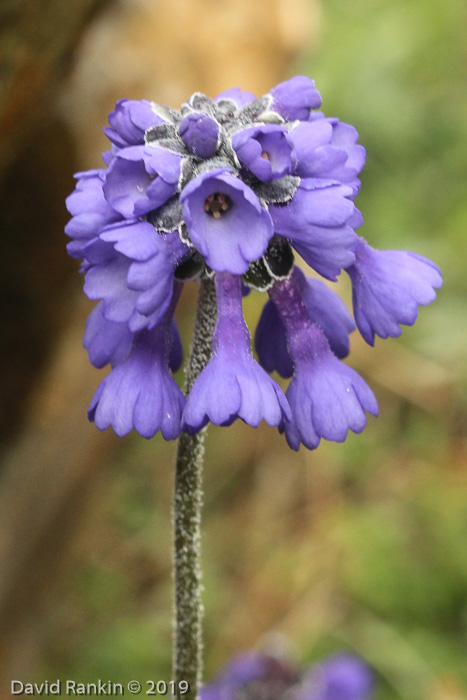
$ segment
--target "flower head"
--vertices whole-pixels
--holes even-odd
[[[414,323],[419,305],[429,304],[441,282],[439,270],[431,261],[408,251],[376,251],[355,234],[363,219],[355,204],[366,154],[355,128],[319,111],[321,96],[310,77],[296,76],[277,85],[261,98],[235,87],[212,98],[195,92],[178,111],[146,100],[119,100],[104,130],[112,145],[103,156],[105,167],[78,174],[75,191],[66,199],[71,218],[66,228],[69,255],[83,259],[84,289],[89,298],[100,302],[88,320],[84,340],[91,361],[98,367],[112,365],[94,398],[89,415],[101,429],[111,425],[119,435],[134,429],[147,437],[160,430],[165,438],[177,437],[182,428],[195,433],[208,422],[226,426],[238,418],[255,427],[263,420],[285,432],[289,445],[315,447],[321,438],[343,441],[349,429],[359,432],[365,424],[365,412],[377,414],[376,400],[362,378],[340,360],[349,353],[349,336],[355,324],[339,298],[316,275],[334,282],[344,268],[352,280],[354,317],[366,342],[400,334],[400,325]],[[182,285],[189,280],[205,281],[214,278],[218,315],[212,339],[212,355],[192,387],[185,402],[170,373],[180,366],[182,350],[173,315]],[[269,293],[256,333],[257,364],[251,352],[250,336],[242,314],[241,289]],[[291,380],[285,395],[268,373],[274,371]],[[298,254],[316,274],[306,277],[294,263]]]

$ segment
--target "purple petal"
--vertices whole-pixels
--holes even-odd
[[[255,362],[253,358],[248,362],[241,361],[237,364],[228,359],[217,356],[203,369],[189,395],[183,416],[183,427],[191,432],[198,432],[209,420],[216,425],[229,425],[239,417],[253,427],[257,427],[263,419],[270,425],[277,426],[283,423],[285,416],[290,415],[287,402],[279,386]]]
[[[122,215],[127,218],[132,218],[135,214],[135,203],[141,200],[147,203],[146,191],[152,181],[151,177],[146,171],[143,160],[134,161],[121,157],[117,156],[109,167],[105,183],[103,189],[105,197],[112,207]]]
[[[163,315],[169,304],[172,296],[173,284],[173,269],[167,257],[167,251],[163,248],[153,257],[146,261],[132,263],[128,271],[127,282],[129,289],[140,291],[135,307],[139,312],[145,316],[152,314],[157,311],[159,316]]]
[[[128,259],[119,256],[106,264],[94,266],[87,272],[84,287],[85,293],[91,300],[104,300],[104,315],[107,320],[117,322],[127,322],[135,308],[139,293],[128,289],[126,281],[130,264]]]
[[[134,220],[119,222],[104,229],[100,235],[101,240],[113,243],[116,250],[132,260],[143,261],[147,260],[157,254],[161,249],[165,249],[165,244],[162,237],[155,231],[152,225],[144,221]]]
[[[270,372],[277,371],[282,377],[287,378],[292,377],[294,369],[293,364],[288,351],[286,331],[278,312],[272,301],[267,301],[263,308],[261,316],[257,326],[255,337],[255,345],[260,363],[266,371]]]
[[[347,356],[349,352],[349,334],[355,330],[355,324],[342,299],[320,280],[305,277],[304,273],[295,266],[293,276],[311,319],[324,333],[334,354],[339,358]]]
[[[102,301],[91,313],[88,318],[83,339],[83,346],[87,349],[91,363],[96,367],[101,368],[109,363],[114,366],[124,361],[127,357],[131,349],[133,338],[133,334],[130,332],[126,323],[117,323],[109,321],[103,316],[103,306]]]
[[[121,150],[109,167],[103,189],[105,197],[112,207],[126,218],[143,215],[165,203],[176,192],[180,171],[181,157],[159,148],[154,148],[147,146],[133,146]]]

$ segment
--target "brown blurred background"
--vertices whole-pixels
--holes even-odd
[[[266,426],[254,431],[243,425],[210,430],[207,446],[204,538],[206,670],[208,678],[237,650],[286,636],[304,664],[336,649],[348,648],[368,658],[380,676],[379,698],[454,700],[465,696],[467,662],[467,536],[465,398],[465,286],[462,259],[466,222],[464,149],[466,144],[465,53],[460,28],[464,9],[451,0],[440,9],[434,4],[360,0],[345,8],[337,1],[304,0],[25,0],[0,6],[0,191],[2,336],[0,437],[3,460],[0,478],[0,691],[7,697],[11,678],[38,682],[59,677],[86,681],[170,678],[171,636],[171,495],[175,446],[157,437],[149,442],[132,435],[122,440],[87,423],[86,407],[103,373],[91,368],[81,342],[85,319],[92,305],[83,298],[77,264],[66,257],[63,228],[68,217],[63,203],[77,170],[97,167],[106,143],[101,129],[117,99],[127,97],[178,106],[195,90],[212,95],[234,85],[260,94],[297,71],[313,75],[323,95],[325,112],[355,124],[369,153],[360,202],[366,221],[363,233],[376,247],[408,247],[435,259],[444,269],[446,285],[434,307],[423,311],[416,327],[370,350],[355,336],[349,361],[376,389],[382,416],[343,445],[324,444],[315,452],[290,453],[282,437]],[[194,285],[185,291],[177,316],[187,348],[197,294]],[[252,330],[264,301],[258,294],[245,302],[245,314]],[[350,293],[344,281],[338,285],[347,301]]]

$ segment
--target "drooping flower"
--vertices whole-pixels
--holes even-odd
[[[430,260],[406,251],[376,251],[354,233],[363,220],[354,203],[366,154],[355,128],[317,110],[322,100],[310,77],[297,76],[276,86],[261,98],[235,87],[212,98],[195,92],[179,111],[144,100],[120,100],[109,116],[109,126],[104,129],[112,148],[103,155],[105,167],[77,174],[76,190],[66,199],[72,217],[66,227],[69,255],[82,259],[86,295],[99,303],[89,318],[83,342],[97,368],[110,363],[112,369],[95,395],[90,414],[100,429],[110,425],[121,435],[133,428],[147,437],[160,430],[165,438],[176,437],[182,428],[196,433],[209,421],[225,426],[238,418],[255,427],[262,419],[284,431],[291,447],[315,447],[321,438],[343,441],[349,429],[359,432],[365,424],[365,412],[377,413],[375,397],[360,376],[339,360],[349,353],[349,334],[355,325],[340,299],[320,280],[303,274],[294,263],[299,254],[315,273],[333,282],[345,268],[352,281],[355,322],[366,341],[400,334],[400,325],[414,323],[418,306],[430,303],[441,282],[439,270]],[[171,375],[181,363],[182,350],[173,314],[181,286],[187,281],[213,278],[217,292],[218,317],[213,339],[213,356],[192,387],[182,418],[181,395]],[[252,357],[249,333],[242,315],[241,289],[270,293],[255,334],[260,367]],[[285,396],[266,371],[292,378]]]
[[[238,418],[256,428],[263,419],[271,426],[282,426],[285,420],[290,418],[290,410],[282,391],[276,383],[256,362],[251,351],[249,333],[242,314],[242,296],[240,278],[227,273],[216,275],[217,321],[214,331],[212,359],[202,371],[190,392],[183,415],[183,425],[190,432],[197,432],[210,421],[217,425],[229,425]]]
[[[375,683],[373,674],[367,664],[357,656],[347,653],[339,653],[331,656],[304,670],[300,670],[287,659],[262,652],[250,651],[239,655],[231,661],[213,682],[202,687],[200,695],[202,700],[368,700],[373,695]]]
[[[361,238],[355,250],[356,262],[346,270],[352,282],[354,315],[360,332],[368,344],[373,345],[375,334],[382,338],[401,336],[400,324],[413,325],[418,315],[418,306],[430,304],[436,297],[435,289],[441,288],[442,280],[439,268],[430,260],[409,251],[393,250],[380,251],[372,248]]]
[[[270,295],[280,315],[286,330],[289,351],[294,367],[295,373],[286,393],[292,412],[292,419],[285,424],[285,433],[288,444],[297,451],[301,442],[310,449],[317,448],[321,438],[339,442],[344,441],[350,428],[354,432],[361,432],[366,424],[365,411],[377,416],[378,408],[374,394],[359,375],[334,355],[323,332],[311,319],[294,279],[277,283],[270,289]]]
[[[352,264],[355,259],[353,250],[358,239],[348,222],[354,213],[355,208],[353,203],[349,198],[352,193],[351,188],[331,179],[307,178],[301,180],[300,186],[288,206],[271,205],[270,210],[276,232],[292,241],[294,247],[309,265],[326,278],[335,281],[342,270]]]
[[[173,340],[172,321],[173,309],[169,309],[160,323],[151,330],[142,330],[135,334],[131,348],[125,359],[116,365],[99,386],[89,408],[89,417],[101,431],[112,426],[116,434],[121,437],[127,434],[134,428],[145,438],[151,438],[160,430],[166,440],[177,438],[180,432],[181,416],[186,399],[172,377],[169,367],[169,361]]]

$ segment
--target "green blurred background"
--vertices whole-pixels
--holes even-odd
[[[325,0],[313,18],[314,40],[303,37],[283,59],[273,58],[271,85],[297,72],[313,76],[322,94],[324,113],[355,125],[368,152],[358,202],[366,221],[360,233],[376,248],[408,248],[433,259],[443,270],[445,284],[433,306],[422,309],[415,328],[405,328],[401,339],[378,340],[373,350],[354,334],[349,363],[363,375],[378,396],[381,416],[341,445],[324,443],[314,452],[291,453],[280,434],[266,426],[253,430],[240,423],[226,429],[210,427],[207,441],[203,543],[206,676],[208,680],[235,652],[288,639],[299,662],[306,665],[333,651],[347,648],[365,657],[378,673],[378,700],[458,700],[467,696],[467,532],[466,353],[467,349],[465,259],[467,118],[465,4],[459,0],[351,0]],[[44,679],[71,678],[80,681],[170,679],[172,587],[171,572],[171,499],[175,446],[157,437],[149,443],[133,435],[120,441],[85,424],[84,407],[103,374],[88,368],[80,339],[88,305],[83,304],[75,267],[57,254],[63,273],[56,334],[23,409],[16,432],[5,448],[4,489],[7,521],[2,546],[9,587],[2,588],[6,637],[2,678]],[[78,137],[92,123],[78,108],[86,78],[86,59],[79,59],[77,73],[69,74],[59,101],[62,119]],[[103,50],[119,52],[111,42],[115,3],[89,25],[80,49],[93,66],[93,40],[101,31]],[[139,82],[127,84],[129,93],[118,93],[119,81],[100,93],[104,115],[120,95],[164,102],[157,92],[142,94]],[[185,291],[179,317],[184,343],[188,347],[196,298],[194,286]],[[76,166],[95,167],[104,141],[95,144],[96,132],[75,156]],[[33,539],[42,522],[31,503],[44,502],[59,493],[43,539]],[[245,315],[252,330],[265,300],[257,293],[245,300]],[[54,484],[64,479],[73,457],[78,455],[79,479],[69,475],[71,486],[62,492]],[[69,160],[61,164],[67,191],[73,187]],[[350,287],[342,279],[338,289],[348,302]],[[94,109],[92,86],[84,102]],[[68,315],[71,299],[75,305],[73,320]],[[51,376],[58,388],[51,393]]]

